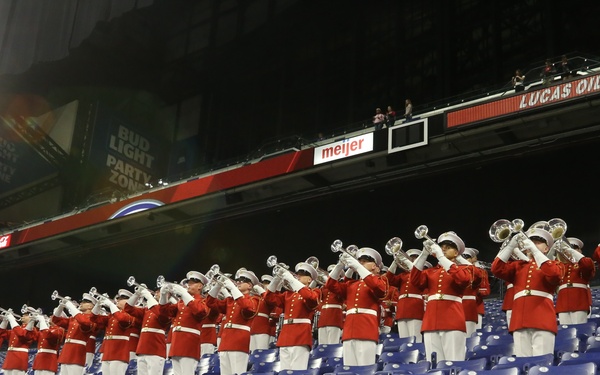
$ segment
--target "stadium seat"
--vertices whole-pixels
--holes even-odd
[[[556,360],[560,359],[563,353],[570,352],[576,352],[580,351],[580,344],[579,339],[575,338],[570,338],[564,339],[555,340],[554,348],[554,352]]]
[[[502,369],[482,370],[468,370],[466,369],[459,372],[458,375],[521,375],[520,370],[515,367],[511,367]]]
[[[487,365],[487,358],[478,358],[478,359],[459,361],[452,361],[442,360],[437,363],[435,369],[449,369],[451,374],[455,374],[465,369],[470,370],[485,370]]]
[[[595,363],[598,366],[600,366],[600,352],[591,352],[589,353],[564,353],[560,359],[558,366],[569,366],[582,363],[591,362]]]
[[[477,346],[480,345],[481,341],[481,336],[477,335],[474,335],[466,338],[466,344],[467,352],[472,351],[476,345]]]
[[[415,350],[392,352],[383,352],[377,360],[378,366],[380,371],[387,363],[418,363],[421,359],[421,354],[418,349],[413,349]]]
[[[422,374],[427,372],[431,367],[431,363],[427,361],[421,361],[417,363],[386,363],[381,371],[393,374],[399,374],[407,371],[413,374]]]
[[[266,372],[257,372],[249,371],[247,372],[242,373],[239,375],[275,375],[278,373],[274,371]]]
[[[388,338],[383,341],[382,344],[381,352],[392,352],[399,351],[401,345],[405,343],[413,343],[415,340],[415,336],[410,336],[412,337],[394,338]]]
[[[478,358],[486,358],[488,364],[486,369],[490,369],[497,364],[499,359],[504,356],[512,356],[514,353],[514,343],[504,343],[506,344],[490,345],[480,345],[476,346],[473,350],[466,353],[466,360],[472,360]]]
[[[486,340],[486,345],[496,345],[501,344],[512,343],[514,342],[513,337],[513,336],[507,333],[505,334],[495,334],[487,337]]]
[[[278,358],[278,351],[275,349],[262,349],[260,350],[255,350],[249,355],[248,360],[250,368],[253,363],[258,362],[275,362]]]
[[[335,374],[344,375],[373,375],[377,370],[377,363],[372,365],[356,366],[346,366],[342,365],[336,366],[333,373]]]
[[[558,329],[556,336],[556,339],[558,339],[577,338],[577,332],[576,328],[572,327],[570,327],[566,328]]]
[[[491,368],[494,369],[502,369],[514,367],[520,369],[521,373],[526,374],[530,368],[537,365],[540,366],[552,366],[554,363],[554,355],[551,353],[548,354],[528,357],[520,357],[504,356],[499,359],[497,364]]]
[[[308,367],[310,369],[317,368],[321,368],[321,367],[324,362],[324,358],[309,358]]]
[[[597,365],[593,362],[582,362],[584,363],[575,364],[567,366],[534,366],[529,370],[528,375],[592,375],[596,374]]]
[[[280,375],[319,375],[321,369],[317,368],[310,368],[306,370],[282,370],[277,374]]]
[[[589,337],[586,342],[585,349],[582,351],[587,352],[600,352],[600,336],[592,336],[594,337]]]
[[[424,343],[405,343],[400,346],[400,350],[398,351],[402,352],[414,350],[418,350],[420,354],[420,358],[423,359],[426,357],[426,353]]]
[[[280,368],[280,362],[278,361],[273,361],[271,362],[257,362],[253,363],[248,371],[248,372],[257,373],[262,373],[279,372]]]
[[[326,344],[318,345],[311,350],[310,357],[313,358],[325,358],[336,357],[341,358],[343,351],[343,347],[341,343],[339,344]]]
[[[384,340],[390,338],[399,338],[399,336],[398,332],[391,332],[387,333],[383,333],[379,334],[379,343],[383,343]]]

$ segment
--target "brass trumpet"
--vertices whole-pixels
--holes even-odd
[[[396,264],[405,271],[408,272],[412,269],[412,262],[409,257],[402,249],[403,241],[398,237],[393,237],[386,243],[385,248],[385,252],[393,257]]]
[[[351,256],[352,257],[356,258],[356,252],[358,251],[358,247],[355,245],[350,245],[346,248],[344,250],[343,245],[343,244],[341,240],[337,239],[332,243],[331,247],[331,251],[335,253],[342,252],[347,254]]]
[[[131,286],[135,286],[137,288],[135,289],[140,288],[144,289],[149,290],[149,289],[146,285],[137,283],[134,276],[130,276],[127,280],[127,285],[131,287]]]
[[[36,309],[27,305],[28,304],[24,304],[21,308],[21,312],[24,314],[28,314],[31,316],[41,315],[42,313],[42,309],[40,308]]]
[[[424,238],[432,242],[436,243],[436,241],[429,236],[428,233],[428,227],[425,225],[421,225],[415,230],[414,234],[417,239],[422,239]],[[429,255],[431,255],[431,251],[429,247],[424,247],[423,250],[424,251]]]
[[[555,242],[550,250],[553,250],[569,263],[574,264],[578,262],[572,257],[568,250],[574,250],[565,235],[567,229],[567,225],[565,221],[559,218],[554,218],[548,221],[548,230]]]
[[[1,308],[0,306],[0,315],[5,316],[9,315],[7,314],[11,314],[17,319],[21,319],[22,317],[22,316],[15,313],[13,311],[11,308],[7,309]]]
[[[505,248],[514,235],[523,236],[522,229],[525,223],[520,219],[515,219],[511,221],[504,219],[500,219],[493,223],[489,230],[489,236],[491,240],[498,243],[502,243],[500,250]],[[519,249],[515,249],[511,255],[512,258],[516,260],[523,260],[527,261],[528,259],[522,251],[522,241],[519,241]]]
[[[328,272],[320,268],[319,267],[319,261],[317,257],[313,256],[312,256],[308,258],[307,257],[306,263],[310,264],[317,272],[318,277],[317,275],[316,283],[320,285],[324,285],[327,281],[328,277]]]

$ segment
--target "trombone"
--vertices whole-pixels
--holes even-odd
[[[385,252],[393,257],[396,264],[405,271],[408,272],[412,269],[412,262],[409,257],[402,249],[403,241],[398,237],[393,237],[386,243],[385,248]]]

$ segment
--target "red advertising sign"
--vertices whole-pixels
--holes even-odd
[[[525,91],[521,94],[498,100],[454,111],[447,112],[446,123],[448,128],[471,124],[477,122],[519,112],[563,102],[567,100],[585,96],[594,93],[600,92],[600,75],[594,75],[563,83],[559,85],[529,91]]]
[[[0,249],[6,248],[10,246],[11,234],[6,234],[8,235],[4,235],[0,236]]]

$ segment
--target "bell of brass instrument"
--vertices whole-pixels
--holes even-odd
[[[323,285],[327,282],[328,276],[329,278],[328,272],[320,268],[319,267],[319,261],[317,257],[313,256],[307,258],[306,263],[310,264],[317,272],[317,280],[315,280],[318,285]]]
[[[402,249],[403,241],[398,237],[393,237],[386,243],[385,248],[385,253],[393,257],[397,265],[405,271],[409,272],[412,267],[412,262],[409,257]]]
[[[500,219],[493,223],[489,230],[489,236],[491,240],[498,243],[502,243],[500,250],[505,248],[514,235],[523,236],[522,230],[524,225],[523,219],[515,219],[511,221],[504,219]],[[515,249],[511,257],[517,260],[527,260],[527,258],[522,251],[522,242],[520,239],[519,244],[519,249]]]
[[[436,243],[436,241],[429,236],[428,233],[428,227],[425,225],[421,225],[415,230],[414,234],[417,239],[422,239],[424,238],[432,242]],[[424,246],[423,251],[425,251],[429,254],[431,254],[431,249],[430,251],[429,247],[425,247]]]
[[[569,263],[575,264],[577,262],[572,256],[568,250],[574,250],[565,235],[567,229],[567,225],[565,221],[559,218],[554,218],[548,221],[548,230],[555,241],[552,247],[552,250],[561,256],[565,260]]]

